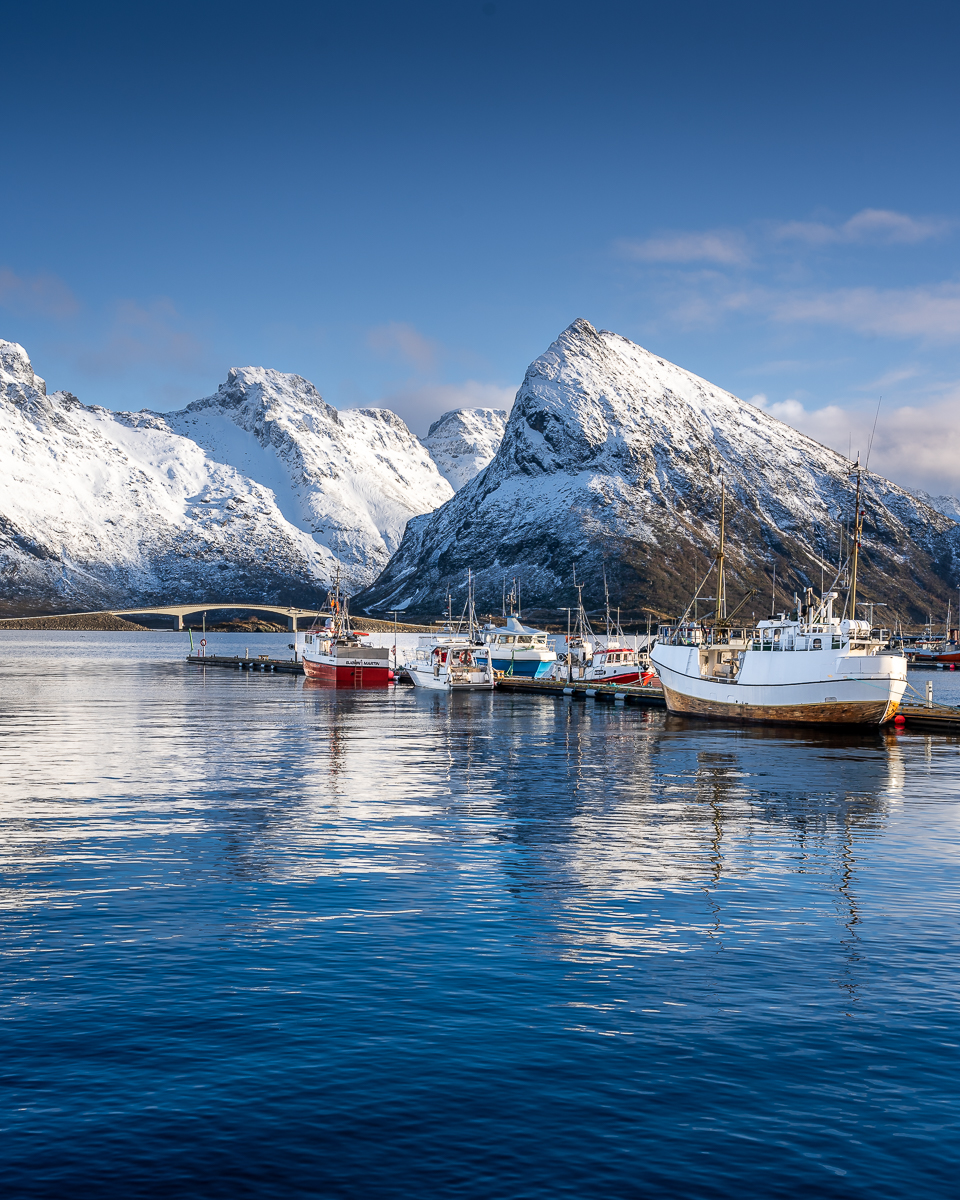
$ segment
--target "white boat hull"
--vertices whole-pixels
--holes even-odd
[[[430,690],[453,692],[472,690],[492,690],[495,686],[495,680],[490,672],[485,671],[467,672],[464,678],[450,678],[444,673],[436,676],[432,670],[419,669],[413,664],[406,664],[405,669],[415,686]]]
[[[669,711],[688,715],[731,720],[789,723],[880,724],[893,716],[906,688],[906,661],[894,655],[839,656],[824,652],[748,653],[738,679],[720,680],[699,675],[699,651],[694,647],[657,644],[651,655],[661,681]]]

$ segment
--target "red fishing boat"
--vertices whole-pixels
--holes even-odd
[[[305,676],[335,687],[364,688],[388,686],[394,677],[390,668],[388,648],[366,645],[362,639],[368,635],[352,630],[348,608],[348,597],[342,589],[338,570],[333,589],[328,593],[329,611],[322,626],[315,626],[305,634],[302,649],[302,659]]]

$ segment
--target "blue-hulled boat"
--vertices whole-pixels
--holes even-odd
[[[486,625],[482,631],[483,639],[490,647],[492,662],[495,669],[508,675],[538,678],[546,675],[557,661],[556,648],[548,642],[548,634],[533,627],[524,626],[516,616],[509,616],[505,626]]]

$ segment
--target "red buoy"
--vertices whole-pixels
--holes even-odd
[[[902,726],[906,724],[905,718],[902,714],[898,714],[894,719],[894,724],[898,726]]]

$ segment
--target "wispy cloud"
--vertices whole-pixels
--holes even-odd
[[[852,331],[863,335],[913,339],[930,344],[950,344],[960,341],[960,284],[948,283],[907,288],[855,287],[815,291],[781,290],[764,286],[748,287],[724,286],[714,283],[709,293],[702,289],[692,288],[667,312],[670,319],[682,328],[713,327],[727,314],[744,313],[771,320],[782,325],[818,325]]]
[[[914,338],[929,342],[954,342],[960,340],[960,284],[941,284],[932,286],[901,289],[880,289],[871,287],[843,288],[812,294],[796,294],[778,297],[768,292],[764,302],[774,320],[785,323],[812,323],[850,329],[862,334]],[[743,307],[742,302],[735,298],[732,307]]]
[[[372,328],[367,335],[367,343],[371,350],[383,357],[397,359],[421,371],[430,371],[436,364],[439,348],[437,344],[420,333],[412,325],[401,322],[392,322]]]
[[[89,374],[102,376],[121,375],[138,366],[164,366],[189,371],[200,369],[207,365],[208,351],[204,343],[187,327],[186,322],[169,299],[161,298],[146,306],[132,300],[121,301],[117,306],[112,323],[100,345],[84,347],[77,355],[78,365]]]
[[[880,376],[865,383],[854,385],[853,391],[881,393],[886,389],[894,388],[899,384],[908,380],[916,378],[922,374],[921,368],[914,366],[896,368],[885,372]]]
[[[941,217],[916,218],[895,211],[867,208],[841,223],[793,221],[775,225],[770,232],[774,240],[800,242],[812,246],[861,243],[884,244],[914,244],[944,235],[952,230],[957,223]]]
[[[474,408],[479,407],[511,410],[517,388],[472,380],[456,384],[433,384],[402,389],[388,395],[382,401],[382,406],[400,415],[417,433],[426,434],[428,426],[442,414],[457,408]]]
[[[8,268],[0,268],[0,305],[16,315],[40,316],[63,320],[74,316],[80,309],[79,303],[65,282],[57,276],[49,273],[40,273],[33,275],[18,275]]]
[[[719,229],[696,231],[668,231],[643,239],[620,239],[614,243],[615,253],[622,258],[653,263],[683,265],[709,262],[717,267],[762,267],[771,259],[783,255],[789,243],[809,248],[845,245],[881,246],[913,245],[948,234],[957,227],[957,221],[937,216],[916,217],[892,210],[867,208],[842,221],[817,221],[755,222],[745,230]]]
[[[651,262],[672,263],[709,262],[726,266],[745,265],[750,259],[747,238],[738,231],[715,230],[705,232],[669,233],[645,240],[621,240],[615,243],[615,249],[624,258]]]

